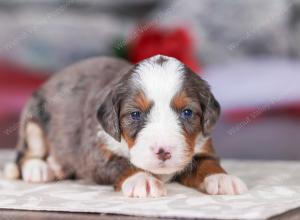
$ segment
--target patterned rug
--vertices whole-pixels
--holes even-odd
[[[39,210],[72,212],[103,213],[159,217],[195,218],[232,219],[264,219],[285,212],[294,208],[300,207],[300,162],[290,162],[276,161],[272,162],[252,161],[241,161],[225,160],[222,164],[230,173],[239,176],[247,183],[250,190],[247,194],[236,196],[212,196],[203,194],[192,189],[187,188],[177,184],[168,184],[168,196],[162,198],[144,199],[124,198],[121,193],[115,193],[111,186],[102,186],[85,183],[81,181],[74,182],[70,181],[57,182],[49,184],[30,184],[19,181],[7,181],[0,178],[0,208],[6,209],[29,210]],[[12,155],[10,151],[0,151],[0,158],[1,164],[10,159]]]

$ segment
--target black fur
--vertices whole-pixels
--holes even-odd
[[[46,101],[43,95],[38,91],[33,94],[33,99],[35,103],[35,105],[31,107],[35,109],[31,109],[32,117],[32,119],[38,121],[39,124],[42,125],[45,130],[47,130],[48,125],[51,118],[51,116],[47,110]]]
[[[193,71],[186,67],[182,70],[186,72],[183,88],[187,93],[189,97],[193,98],[198,100],[200,104],[202,112],[199,114],[201,118],[201,123],[202,131],[204,136],[209,136],[220,115],[220,106],[218,102],[213,95],[210,90],[210,88],[206,81],[203,80],[198,76]]]
[[[160,56],[156,61],[157,64],[162,65],[163,65],[163,63],[167,62],[167,59],[162,56]]]
[[[112,90],[107,96],[104,102],[103,103],[99,108],[97,112],[97,117],[104,130],[119,142],[121,141],[121,137],[120,124],[119,118],[120,106],[120,98],[118,98],[116,93]]]

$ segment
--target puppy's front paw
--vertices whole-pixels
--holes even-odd
[[[53,173],[46,162],[40,159],[31,159],[29,160],[24,162],[24,163],[21,170],[22,172],[22,176],[23,180],[27,182],[40,183],[53,181],[55,178]]]
[[[235,176],[233,176],[226,174],[216,174],[206,177],[200,187],[203,190],[207,193],[213,195],[236,195],[245,193],[248,190],[246,185],[242,180]]]
[[[149,174],[143,172],[139,172],[127,178],[123,183],[121,188],[124,195],[130,197],[138,197],[142,198],[149,197],[158,197],[165,196],[167,192],[165,187],[163,183],[161,181],[154,177]]]

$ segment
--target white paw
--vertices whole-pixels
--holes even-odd
[[[5,164],[4,170],[3,174],[4,172],[4,176],[6,179],[13,180],[18,179],[20,177],[20,173],[18,165],[15,163],[10,162],[10,163]]]
[[[158,197],[165,196],[167,192],[165,187],[163,183],[161,181],[154,177],[149,174],[142,172],[140,172],[126,179],[122,185],[122,191],[125,196],[130,197],[138,197],[142,198],[149,197]]]
[[[246,184],[240,179],[238,177],[226,174],[215,174],[209,176],[205,178],[203,184],[202,182],[201,188],[207,193],[213,195],[236,195],[245,193],[248,190]]]
[[[53,181],[55,178],[53,173],[46,162],[40,159],[31,159],[29,160],[24,162],[23,166],[22,167],[22,177],[24,181],[29,182],[40,183]]]

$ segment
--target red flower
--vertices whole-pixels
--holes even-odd
[[[183,28],[178,28],[171,30],[163,30],[156,27],[152,27],[142,32],[135,38],[130,42],[129,46],[128,57],[131,62],[136,63],[142,60],[155,55],[160,54],[177,58],[179,60],[196,72],[200,72],[200,67],[196,58],[194,55],[194,46],[191,38],[187,30]]]

